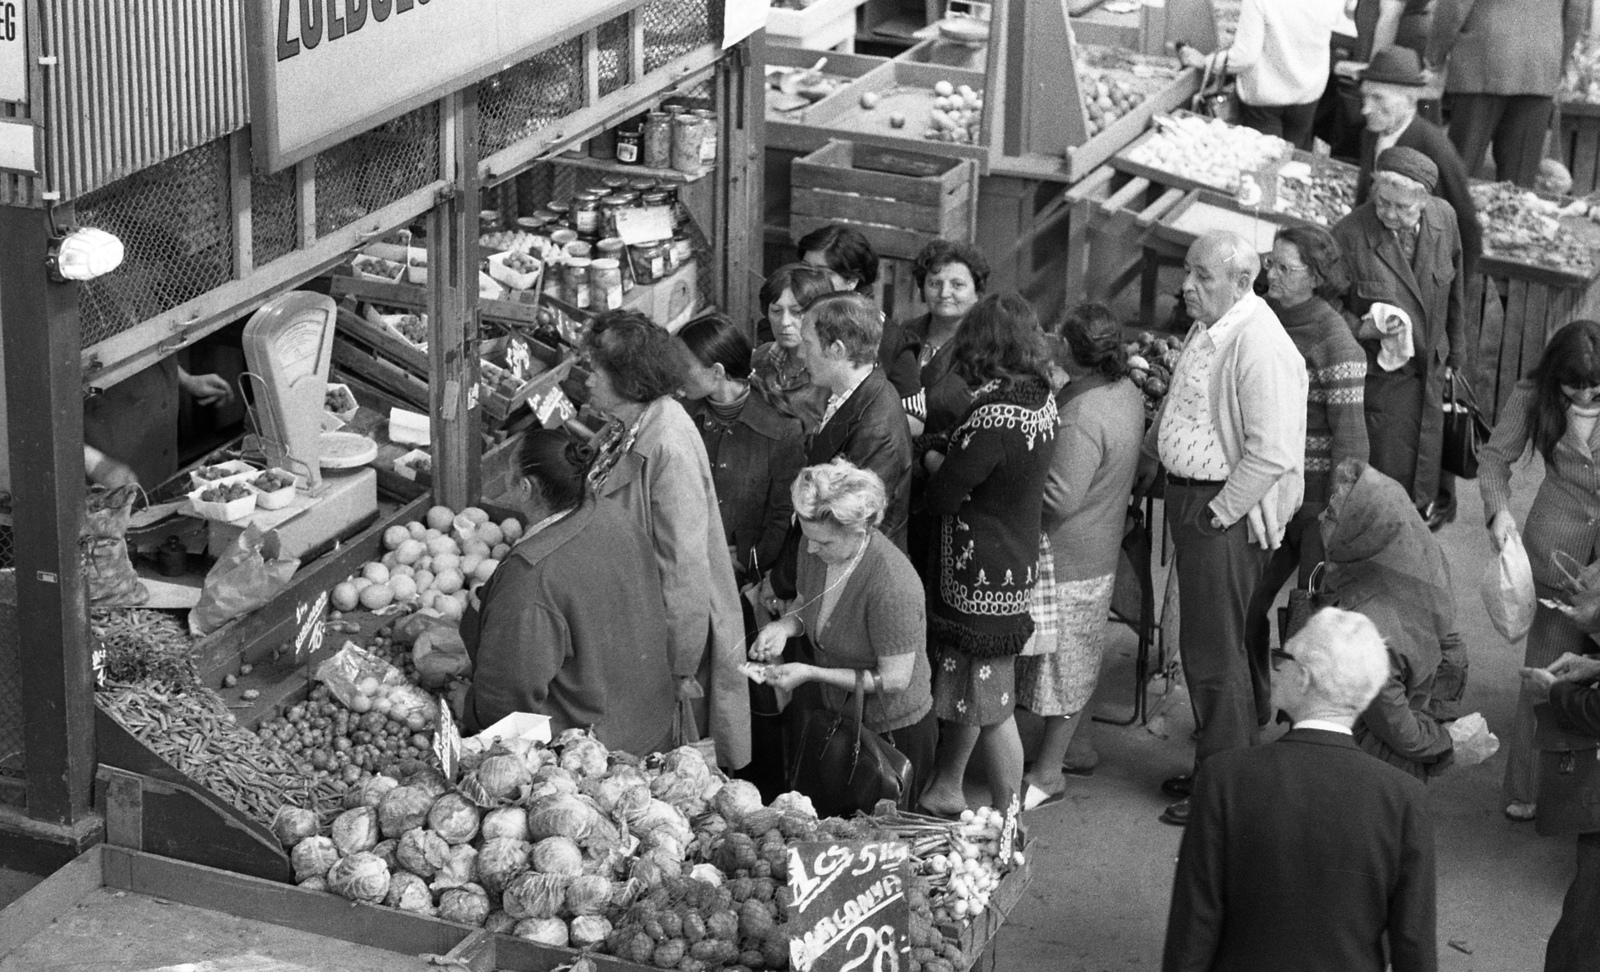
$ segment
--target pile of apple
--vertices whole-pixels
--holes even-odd
[[[460,618],[468,605],[468,592],[490,578],[523,532],[523,524],[513,517],[496,524],[486,511],[472,506],[457,514],[446,506],[433,506],[423,520],[390,526],[383,535],[385,552],[379,560],[366,563],[358,573],[335,586],[331,594],[332,607],[340,612],[363,608],[377,612],[397,605],[431,610],[446,618]]]
[[[1088,134],[1092,137],[1109,127],[1144,101],[1147,95],[1129,83],[1106,72],[1090,70],[1080,72],[1080,96],[1085,108],[1088,125]]]
[[[923,139],[965,144],[977,144],[982,120],[983,99],[981,94],[968,85],[954,86],[948,81],[941,80],[934,85],[935,98],[929,116],[928,125],[923,134]]]

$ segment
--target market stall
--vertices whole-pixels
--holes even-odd
[[[748,316],[752,146],[759,146],[746,79],[752,41],[724,37],[721,2],[610,0],[496,33],[490,48],[448,44],[428,70],[400,70],[387,86],[346,84],[358,64],[397,63],[424,38],[474,36],[468,13],[416,6],[364,20],[312,17],[303,23],[265,0],[244,11],[206,7],[205,44],[172,50],[166,15],[139,24],[105,21],[97,11],[49,2],[20,26],[33,47],[61,51],[51,71],[34,70],[7,123],[32,125],[46,150],[25,171],[0,177],[9,246],[1,270],[16,571],[0,604],[0,820],[11,860],[41,868],[99,839],[109,793],[149,802],[123,835],[258,874],[282,862],[263,800],[295,792],[272,772],[309,777],[303,764],[266,760],[240,741],[309,693],[307,671],[339,648],[321,633],[330,590],[382,552],[387,527],[423,515],[436,498],[459,510],[500,491],[519,430],[569,417],[573,342],[594,303],[638,307],[664,326],[706,307]],[[87,624],[79,539],[85,528],[81,398],[170,359],[185,364],[195,344],[247,317],[235,390],[249,401],[252,435],[192,461],[170,484],[149,490],[152,507],[96,541],[127,545],[135,605],[201,595],[216,560],[258,530],[267,547],[250,562],[268,577],[253,605],[187,631],[182,614],[108,607]],[[628,206],[625,258],[655,256],[627,269],[550,244],[557,232],[541,210],[619,180],[651,180],[665,198]],[[152,632],[187,658],[184,696],[129,691],[107,673],[108,639],[144,644]],[[117,270],[83,282],[46,275],[45,260],[76,225],[115,235],[125,255]],[[683,132],[684,163],[647,166],[604,147],[638,135],[661,115]],[[66,41],[91,34],[118,48],[134,72],[90,103],[101,62]],[[189,86],[152,116],[141,92],[160,75]],[[394,597],[461,604],[465,594],[448,582]],[[562,289],[585,258],[582,291]],[[609,241],[573,229],[598,251]]]
[[[994,286],[1018,289],[1046,314],[1058,311],[1069,213],[1060,203],[1062,187],[1078,182],[1144,131],[1151,117],[1187,103],[1199,86],[1199,72],[1181,68],[1165,48],[1179,37],[1204,46],[1213,42],[1210,3],[1184,0],[1127,14],[1096,9],[1075,18],[1063,3],[1031,0],[1017,4],[960,4],[961,11],[924,28],[918,43],[893,58],[771,47],[768,62],[765,216],[768,270],[792,257],[794,240],[817,224],[840,221],[861,229],[890,259],[884,274],[884,303],[891,314],[910,309],[911,281],[906,266],[921,240],[940,235],[977,243],[994,266]],[[919,202],[928,208],[908,225],[872,213]],[[930,189],[903,184],[899,191],[882,186],[879,174],[942,182]]]

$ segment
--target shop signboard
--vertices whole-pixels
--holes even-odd
[[[402,114],[468,86],[638,7],[645,0],[590,0],[581,4],[557,0],[247,0],[252,133],[257,163],[274,172]],[[569,81],[577,93],[585,86],[580,66]]]
[[[0,0],[0,101],[23,102],[28,101],[29,55],[29,44],[27,30],[27,3],[22,0]]]
[[[792,899],[789,922],[790,964],[797,972],[843,972],[854,969],[881,972],[909,967],[910,953],[909,935],[910,913],[906,892],[911,870],[908,845],[901,841],[846,841],[798,842],[789,847],[788,884]]]

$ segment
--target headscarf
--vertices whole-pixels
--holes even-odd
[[[1344,501],[1327,544],[1324,591],[1337,606],[1367,615],[1379,628],[1390,650],[1410,658],[1412,670],[1421,676],[1431,675],[1439,663],[1439,640],[1452,630],[1454,605],[1448,569],[1441,547],[1418,513],[1404,487],[1365,463],[1352,463],[1362,471]]]

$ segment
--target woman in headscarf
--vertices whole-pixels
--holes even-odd
[[[1444,769],[1453,759],[1453,744],[1446,727],[1428,712],[1441,654],[1441,640],[1452,631],[1454,606],[1447,564],[1438,543],[1399,484],[1366,463],[1349,458],[1336,467],[1322,527],[1327,556],[1323,590],[1329,604],[1366,615],[1383,635],[1390,659],[1390,676],[1382,691],[1354,726],[1355,739],[1362,749],[1424,780]]]

